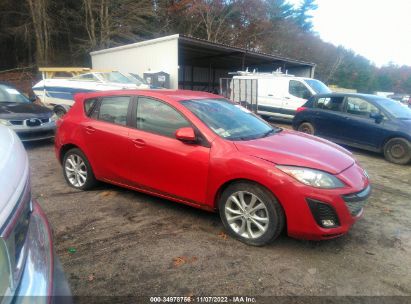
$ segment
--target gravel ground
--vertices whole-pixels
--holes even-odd
[[[67,185],[62,174],[62,170],[55,157],[52,142],[26,145],[30,159],[33,193],[44,209],[54,230],[55,248],[62,262],[74,295],[143,295],[148,296],[171,295],[178,296],[201,295],[306,295],[353,295],[411,295],[411,201],[411,166],[400,166],[388,163],[379,155],[357,150],[353,151],[356,157],[369,173],[374,189],[363,218],[357,222],[348,234],[335,240],[316,242],[296,240],[283,235],[271,245],[260,248],[248,246],[232,239],[225,234],[219,216],[162,199],[104,184],[92,191],[84,192],[77,191]],[[75,248],[75,253],[69,253],[69,248]]]

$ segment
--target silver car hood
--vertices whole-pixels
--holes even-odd
[[[0,229],[4,224],[12,212],[25,186],[29,174],[28,159],[25,149],[17,135],[10,129],[6,127],[0,126]]]

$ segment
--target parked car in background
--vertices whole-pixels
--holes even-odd
[[[411,98],[410,95],[404,94],[392,94],[394,95],[390,95],[386,97],[400,102],[404,104],[408,105],[410,98]]]
[[[275,239],[285,227],[288,235],[299,238],[320,240],[337,237],[346,233],[363,212],[363,207],[370,193],[369,177],[348,151],[330,142],[312,136],[274,127],[244,108],[216,95],[203,92],[167,90],[153,91],[119,91],[79,94],[73,107],[58,123],[55,145],[56,156],[62,165],[64,177],[69,185],[77,189],[87,190],[93,187],[97,180],[144,192],[210,211],[219,211],[224,226],[233,237],[252,245],[263,245]]]
[[[54,138],[55,128],[55,122],[58,117],[54,114],[52,110],[34,103],[14,88],[0,83],[0,124],[14,130],[22,141],[29,141],[49,139]]]
[[[382,153],[388,161],[398,164],[408,164],[411,160],[411,109],[393,100],[373,95],[359,94],[324,94],[312,97],[304,106],[299,109],[293,121],[293,129],[310,134],[319,136],[341,144],[377,152]]]
[[[1,303],[50,303],[51,297],[57,295],[66,297],[60,299],[59,302],[70,303],[70,291],[58,258],[54,253],[51,229],[46,217],[39,204],[32,198],[29,175],[29,166],[26,151],[15,132],[8,128],[0,125],[0,295]]]

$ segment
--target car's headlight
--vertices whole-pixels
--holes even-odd
[[[342,181],[341,181],[336,177],[328,173],[318,170],[301,167],[289,166],[283,166],[279,165],[277,168],[296,179],[303,184],[318,188],[327,188],[325,189],[341,188],[345,186]]]
[[[7,120],[1,119],[0,119],[0,125],[9,126],[13,125]]]
[[[59,117],[56,113],[53,113],[53,114],[50,118],[51,121],[56,121],[60,118]]]

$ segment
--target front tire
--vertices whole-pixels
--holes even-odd
[[[64,176],[68,184],[72,187],[81,190],[86,190],[90,189],[95,186],[96,182],[95,176],[89,163],[86,157],[82,151],[76,148],[72,148],[64,155],[63,162],[63,166]]]
[[[407,140],[403,138],[393,138],[388,141],[384,146],[384,157],[389,161],[393,163],[403,165],[408,164],[411,160],[411,143]]]
[[[304,122],[299,125],[297,130],[303,133],[310,134],[310,135],[314,135],[315,133],[315,129],[313,125],[312,124],[308,122]]]
[[[248,182],[240,182],[230,185],[223,193],[219,201],[219,210],[222,221],[227,231],[232,237],[241,241],[249,245],[258,246],[262,246],[271,242],[279,236],[283,229],[285,221],[285,217],[283,209],[275,197],[267,190],[263,187],[257,184]]]

